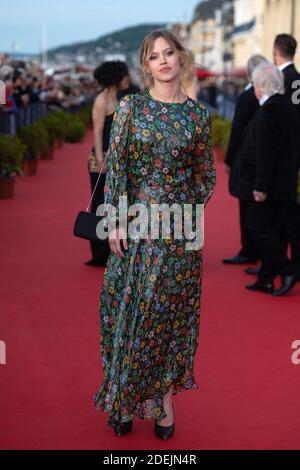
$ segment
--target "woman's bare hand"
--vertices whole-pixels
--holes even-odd
[[[267,194],[262,192],[257,191],[253,191],[254,200],[257,202],[265,202],[267,198]]]
[[[122,251],[121,244],[121,240],[123,240],[123,243],[125,250],[128,250],[128,246],[127,233],[125,229],[121,227],[118,229],[112,230],[109,235],[109,244],[112,251],[117,257],[121,259],[125,257],[125,255]]]
[[[98,170],[100,174],[101,169],[102,169],[102,173],[106,173],[107,171],[106,161],[104,164],[104,166],[103,164],[103,160],[102,162],[98,162]],[[102,168],[102,164],[103,166],[103,168]]]
[[[107,169],[106,165],[106,161],[105,164],[104,161],[105,160],[105,156],[102,154],[103,155],[98,155],[96,152],[96,157],[98,164],[98,172],[100,172],[102,167],[103,165],[102,174],[103,173],[106,173]],[[104,164],[104,165],[102,164],[104,163]]]

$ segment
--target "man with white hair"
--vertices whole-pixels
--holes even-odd
[[[260,249],[262,264],[256,284],[246,286],[248,290],[270,293],[276,296],[285,294],[291,290],[298,280],[291,270],[291,266],[283,245],[277,232],[275,223],[287,204],[295,199],[297,187],[297,163],[299,147],[296,112],[291,102],[284,94],[284,82],[282,72],[270,64],[261,64],[253,71],[253,80],[256,96],[260,104],[260,108],[247,130],[237,158],[237,163],[233,170],[239,178],[239,186],[233,189],[237,197],[249,197],[250,201],[247,216],[247,227]],[[278,291],[274,291],[274,280],[277,275],[281,275],[282,285]]]
[[[268,60],[259,53],[250,57],[247,64],[247,71],[249,83],[238,99],[233,120],[230,137],[225,160],[226,171],[229,173],[237,157],[238,151],[242,141],[243,135],[250,121],[259,108],[259,104],[255,94],[252,79],[253,72],[258,65],[262,63],[268,63]],[[256,262],[259,257],[259,252],[257,247],[246,228],[246,224],[247,212],[249,201],[248,199],[239,199],[239,211],[241,238],[241,248],[238,254],[230,258],[223,259],[223,263],[229,265],[235,264],[239,265],[248,264],[252,262]],[[234,176],[234,172],[230,176],[231,181],[229,185],[235,185]],[[253,268],[249,268],[251,273]]]
[[[272,292],[274,296],[284,295],[291,290],[297,281],[297,278],[288,259],[279,235],[276,231],[274,223],[287,209],[290,203],[296,199],[299,146],[297,115],[296,111],[288,97],[284,96],[285,90],[283,73],[274,66],[268,65],[260,65],[254,70],[253,77],[256,96],[262,107],[258,116],[257,151],[255,169],[254,189],[253,194],[255,202],[251,206],[248,216],[249,227],[261,249],[262,267],[257,283],[247,287],[254,290],[262,284],[272,286],[276,274],[280,274],[282,279],[281,288]]]

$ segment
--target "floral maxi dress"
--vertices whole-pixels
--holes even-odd
[[[93,398],[96,409],[106,411],[112,420],[127,422],[136,415],[142,419],[162,419],[166,417],[163,405],[163,395],[174,385],[174,395],[184,390],[199,388],[194,379],[193,363],[198,343],[202,270],[202,249],[186,251],[186,239],[175,239],[171,234],[169,239],[128,239],[129,249],[124,251],[125,257],[121,260],[112,251],[106,265],[100,299],[100,348],[104,374],[103,384]],[[128,205],[138,203],[150,208],[152,204],[206,204],[214,190],[216,174],[211,145],[211,123],[209,114],[204,106],[189,98],[183,103],[166,103],[153,99],[148,89],[135,95],[128,95],[120,102],[114,117],[108,154],[105,193],[105,203],[118,207],[119,197],[127,195]]]

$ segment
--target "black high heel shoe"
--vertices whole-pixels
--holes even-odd
[[[121,437],[131,432],[132,432],[133,425],[133,421],[129,421],[125,423],[118,422],[113,420],[110,418],[108,421],[108,426],[113,427],[114,430],[116,435],[119,437]]]
[[[174,407],[172,404],[173,414],[173,424],[170,426],[164,426],[158,425],[157,421],[155,421],[155,435],[160,438],[164,440],[166,440],[170,438],[174,433],[175,429],[174,418]]]

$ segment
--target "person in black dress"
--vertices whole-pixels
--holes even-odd
[[[110,133],[114,115],[118,102],[117,94],[122,88],[122,82],[125,76],[124,66],[118,61],[106,61],[94,70],[94,77],[98,82],[102,90],[95,101],[92,112],[94,133],[94,146],[91,151],[89,156],[88,163],[92,192],[93,192],[102,167],[103,167],[98,186],[92,201],[91,209],[91,213],[96,214],[98,206],[104,203],[104,189],[106,177],[106,171],[105,154],[109,147]],[[92,254],[92,259],[85,264],[89,266],[105,266],[111,251],[109,244],[108,239],[102,240],[97,241],[91,241],[90,243]]]

